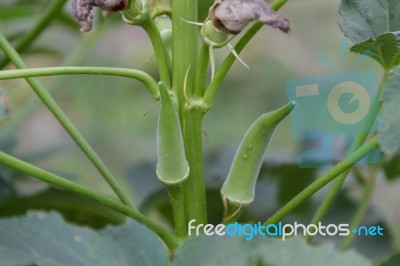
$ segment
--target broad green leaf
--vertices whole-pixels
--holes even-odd
[[[249,246],[243,238],[235,237],[221,237],[213,236],[211,237],[203,236],[193,237],[185,241],[174,257],[173,266],[185,266],[189,265],[193,266],[208,265],[231,266],[232,265],[247,265],[247,263],[251,254],[248,254]]]
[[[354,251],[349,251],[342,255],[335,247],[333,243],[328,242],[316,247],[312,247],[307,244],[300,238],[295,237],[284,241],[277,239],[258,238],[257,249],[264,263],[273,266],[290,266],[294,265],[299,266],[342,266],[346,265],[357,266],[367,266],[373,264],[365,258]]]
[[[399,228],[400,221],[399,210],[400,200],[400,196],[399,192],[400,188],[400,180],[395,180],[391,181],[382,183],[377,186],[373,195],[372,204],[376,206],[382,214],[385,219],[385,223],[386,225],[384,229],[386,234],[390,237],[392,243],[392,247],[399,251],[400,251],[400,226]]]
[[[231,266],[232,265],[257,265],[280,266],[290,266],[294,265],[299,266],[338,266],[342,265],[363,266],[372,265],[368,260],[353,251],[341,254],[335,249],[333,244],[324,244],[318,247],[312,247],[304,243],[303,239],[297,238],[293,238],[283,241],[279,239],[265,238],[261,237],[247,241],[243,238],[239,237],[220,237],[214,236],[210,237],[203,236],[197,237],[189,238],[177,252],[173,264],[175,266],[182,266],[191,265],[195,266],[206,265]]]
[[[342,0],[339,12],[343,19],[339,24],[339,25],[345,36],[357,44],[371,38],[375,40],[381,35],[388,32],[395,32],[400,30],[400,2],[397,0]]]
[[[83,266],[106,266],[133,265],[162,266],[169,265],[168,255],[165,245],[155,234],[144,226],[131,220],[125,226],[110,227],[98,232],[88,229],[68,224],[56,213],[31,212],[26,216],[0,220],[0,251],[1,265],[35,265],[40,266],[44,265]]]
[[[382,95],[383,109],[379,120],[378,127],[378,132],[380,145],[382,150],[388,153],[392,153],[400,151],[400,118],[399,114],[400,106],[400,67],[397,67],[392,70],[391,75],[388,82],[383,89]]]
[[[399,155],[395,155],[390,157],[384,161],[383,160],[382,168],[385,173],[385,177],[389,180],[393,180],[399,178],[400,178],[400,157]]]
[[[400,62],[400,48],[398,44],[398,32],[394,33],[386,33],[379,36],[375,39],[370,38],[367,40],[351,47],[351,51],[357,53],[361,54],[365,54],[373,58],[377,61],[386,69],[390,69],[394,66],[398,65]]]
[[[392,256],[387,260],[380,265],[382,266],[396,266],[400,265],[400,253],[396,253],[396,254]]]

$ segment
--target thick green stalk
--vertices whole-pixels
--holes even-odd
[[[378,93],[374,101],[371,109],[367,117],[364,125],[362,129],[360,134],[358,134],[355,140],[349,150],[347,155],[351,154],[364,144],[368,136],[374,125],[380,110],[380,93],[383,87],[386,83],[390,72],[386,72],[381,82],[381,84],[378,90]],[[327,213],[336,196],[342,187],[345,180],[347,176],[350,170],[346,171],[339,176],[332,185],[312,219],[311,224],[316,224],[324,219]],[[313,236],[309,235],[305,237],[308,242],[312,241]]]
[[[198,0],[174,0],[172,3],[172,17],[173,29],[172,34],[173,38],[172,42],[173,48],[172,62],[173,72],[173,89],[178,100],[181,121],[183,117],[183,107],[185,103],[184,94],[184,88],[186,88],[187,95],[192,95],[194,89],[195,81],[194,73],[196,68],[197,55],[198,49],[198,27],[187,22],[190,21],[197,22],[198,4]]]
[[[117,181],[96,153],[61,109],[51,96],[36,78],[26,78],[26,80],[33,90],[56,118],[71,137],[101,174],[113,190],[118,196],[122,202],[128,206],[131,206],[128,198],[124,193]],[[20,69],[28,68],[25,64],[22,59],[3,35],[0,34],[0,46],[16,67]]]
[[[368,154],[372,151],[379,146],[377,135],[369,141],[349,156],[344,160],[338,164],[325,174],[319,178],[311,184],[296,196],[292,199],[271,217],[265,222],[265,225],[274,224],[280,221],[300,204],[307,199],[331,181],[337,177],[341,174],[349,169]]]
[[[17,51],[21,52],[25,51],[38,36],[46,29],[48,25],[60,12],[68,0],[55,0],[45,9],[40,17],[29,32],[20,38],[17,42],[15,46]],[[4,68],[11,60],[7,57],[0,59],[0,69]]]
[[[209,48],[210,49],[209,45],[204,42],[203,41],[202,47],[201,45],[199,56],[199,60],[196,71],[196,81],[194,93],[195,98],[199,98],[203,97],[205,91],[206,85],[207,76],[209,60],[210,52]]]
[[[213,106],[222,82],[225,78],[231,67],[236,60],[236,55],[235,57],[231,52],[222,64],[216,73],[213,79],[210,83],[205,94],[204,99],[205,104],[210,108]],[[234,48],[238,55],[245,47],[254,36],[263,26],[263,24],[259,22],[255,22],[249,29],[241,38]],[[271,8],[276,11],[280,9],[288,0],[276,0],[271,3]]]
[[[170,198],[173,214],[176,234],[179,239],[185,239],[187,236],[187,224],[185,218],[184,192],[182,188],[182,184],[177,186],[172,186],[168,188],[169,198]]]
[[[96,192],[90,190],[80,185],[56,175],[39,168],[13,157],[2,152],[0,152],[0,164],[1,164],[24,173],[45,182],[55,186],[75,193],[81,195],[98,202],[134,219],[135,220],[147,226],[161,237],[172,251],[177,248],[179,244],[178,239],[170,232],[150,219],[138,212],[135,208],[127,206],[113,199]]]
[[[190,167],[190,173],[188,178],[184,185],[185,195],[184,193],[186,215],[187,222],[193,219],[197,219],[195,224],[207,223],[206,200],[204,170],[204,163],[202,141],[202,120],[204,116],[204,110],[193,108],[195,109],[188,108],[185,112],[183,130],[185,143],[186,157]]]
[[[375,187],[377,172],[379,168],[377,165],[371,167],[369,172],[368,179],[366,184],[364,193],[360,204],[350,224],[350,231],[354,228],[358,228],[361,224],[361,223],[367,212],[370,204],[373,193]],[[355,234],[348,234],[343,240],[340,246],[340,250],[343,252],[347,250],[351,245],[355,238]]]
[[[187,21],[198,21],[198,0],[175,0],[172,2],[173,30],[173,90],[178,100],[180,118],[182,122],[186,156],[190,169],[190,173],[188,178],[183,187],[184,194],[186,221],[195,219],[197,223],[206,223],[207,220],[203,157],[202,148],[202,121],[204,112],[197,108],[192,108],[188,106],[187,95],[193,95],[195,86],[195,72],[197,65],[198,41],[198,28]]]
[[[50,67],[46,68],[34,68],[0,71],[0,80],[23,78],[44,76],[65,75],[78,75],[82,74],[97,75],[105,75],[125,77],[135,79],[140,81],[145,84],[154,98],[159,99],[159,93],[158,86],[156,82],[150,75],[145,72],[138,70],[121,68],[103,67]]]
[[[169,61],[167,52],[162,40],[161,36],[153,20],[149,17],[143,22],[142,26],[147,33],[152,43],[157,61],[157,66],[158,64],[160,78],[163,83],[169,88],[171,88],[171,82],[169,66]]]

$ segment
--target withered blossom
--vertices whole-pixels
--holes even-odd
[[[267,24],[275,28],[278,28],[287,34],[290,30],[289,21],[285,18],[272,10],[270,6],[264,0],[216,0],[210,9],[209,16],[216,28],[222,31],[228,32],[233,34],[237,34],[243,30],[250,22],[257,21]]]
[[[81,31],[86,32],[91,30],[93,23],[93,14],[92,10],[94,6],[102,8],[103,10],[115,12],[116,11],[120,11],[126,9],[129,3],[129,0],[71,0],[71,5],[73,10],[73,14],[75,18],[81,25]]]

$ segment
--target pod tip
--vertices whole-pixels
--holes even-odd
[[[298,104],[294,101],[290,101],[288,105],[288,106],[291,112],[296,106]]]

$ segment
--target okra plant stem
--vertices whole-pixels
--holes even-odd
[[[185,150],[190,169],[190,173],[187,181],[183,184],[186,222],[195,219],[197,224],[207,222],[205,188],[202,143],[202,121],[205,111],[190,107],[187,98],[188,95],[193,95],[195,88],[195,72],[197,66],[198,46],[198,27],[189,23],[198,21],[198,0],[172,0],[173,44],[173,58],[172,62],[173,72],[173,90],[178,101],[178,109],[181,122],[185,146]]]
[[[129,207],[111,198],[88,189],[80,185],[44,170],[29,164],[2,152],[0,152],[0,164],[1,164],[24,173],[45,182],[55,186],[75,193],[96,201],[117,211],[147,226],[159,235],[165,242],[170,249],[173,250],[177,248],[179,244],[179,240],[169,231],[140,213],[134,207]]]
[[[352,154],[356,150],[364,144],[375,123],[375,122],[380,110],[380,95],[383,88],[386,83],[389,76],[389,71],[386,71],[379,87],[378,92],[371,109],[367,117],[364,125],[361,131],[357,136],[355,140],[349,150],[348,155]],[[320,206],[312,219],[311,224],[316,224],[324,219],[327,213],[336,196],[340,190],[347,176],[350,171],[350,170],[344,172],[335,180],[322,202]],[[312,240],[313,236],[310,235],[305,238],[309,242]]]
[[[190,173],[188,178],[184,185],[184,189],[186,221],[188,222],[193,219],[196,219],[196,223],[193,224],[207,223],[206,202],[205,182],[204,173],[204,163],[202,141],[202,120],[204,116],[204,111],[197,109],[188,109],[185,111],[184,118],[185,124],[183,125],[186,156],[190,169]]]
[[[354,229],[359,227],[368,210],[372,197],[376,182],[377,173],[379,169],[378,165],[374,165],[370,167],[366,182],[364,193],[360,204],[350,224],[350,230]],[[356,235],[354,234],[348,234],[343,240],[340,246],[340,250],[343,252],[349,248],[353,242]]]
[[[196,81],[194,93],[194,97],[197,98],[201,98],[204,94],[206,86],[208,68],[210,52],[209,54],[209,44],[208,46],[204,41],[200,49],[198,67],[197,65],[196,74]]]
[[[171,79],[170,75],[169,62],[166,49],[162,41],[161,36],[153,20],[149,17],[143,22],[142,26],[145,30],[150,38],[155,54],[157,60],[157,64],[159,69],[159,73],[161,81],[169,88],[171,88]]]
[[[70,65],[75,66],[82,64],[87,57],[90,52],[92,45],[98,41],[104,31],[104,26],[100,25],[93,31],[83,38],[83,42],[66,58],[62,65],[66,66]],[[35,97],[29,100],[25,105],[14,112],[7,123],[4,127],[1,135],[5,138],[7,138],[13,135],[30,115],[36,110],[41,103],[39,98]],[[48,93],[52,93],[63,86],[65,84],[68,77],[66,76],[62,76],[56,78],[49,82],[47,89]]]
[[[51,22],[54,19],[58,16],[65,4],[69,0],[55,0],[50,2],[52,3],[44,10],[42,14],[32,28],[24,35],[16,41],[15,47],[18,52],[22,52],[26,50],[30,46],[33,41],[37,39],[40,35],[47,27]],[[0,69],[4,68],[10,61],[9,57],[5,57],[0,59]]]
[[[198,47],[198,27],[189,23],[192,22],[197,22],[198,12],[198,0],[174,0],[172,3],[172,20],[173,28],[172,34],[173,38],[172,45],[173,45],[172,49],[173,53],[172,57],[173,79],[173,90],[178,100],[181,121],[183,118],[183,109],[185,102],[185,98],[184,94],[189,95],[193,94],[195,82],[195,75]],[[186,92],[184,92],[184,88],[186,88]]]
[[[130,202],[126,194],[125,194],[115,178],[97,154],[76,128],[59,106],[38,80],[35,78],[25,78],[28,83],[34,91],[63,127],[99,172],[110,186],[122,202],[127,206],[131,206]],[[0,47],[18,69],[25,69],[27,66],[19,55],[5,37],[0,33]]]
[[[236,58],[231,52],[221,65],[215,75],[213,79],[208,86],[207,90],[204,96],[204,101],[205,105],[211,108],[214,104],[220,87],[222,83],[234,62],[236,61]],[[263,24],[259,22],[255,22],[249,29],[241,38],[235,46],[235,51],[239,54],[260,29],[263,27]],[[271,3],[271,8],[276,11],[280,9],[288,0],[276,0]]]
[[[184,192],[181,185],[178,186],[176,186],[168,188],[168,193],[170,198],[171,204],[174,220],[175,230],[176,234],[179,239],[185,239],[187,236],[187,224],[185,218]]]
[[[323,187],[341,174],[349,169],[372,151],[379,146],[378,139],[377,135],[370,140],[358,149],[344,160],[338,164],[325,174],[319,178],[311,184],[296,196],[292,199],[271,217],[265,222],[265,225],[274,224],[280,221],[300,204],[311,196]]]
[[[46,68],[32,68],[13,70],[0,71],[0,80],[23,78],[44,76],[65,75],[79,75],[83,74],[92,75],[107,75],[125,77],[135,79],[144,83],[149,90],[153,97],[158,100],[159,96],[158,86],[156,82],[150,75],[145,72],[138,70],[121,68],[101,67],[50,67]]]

